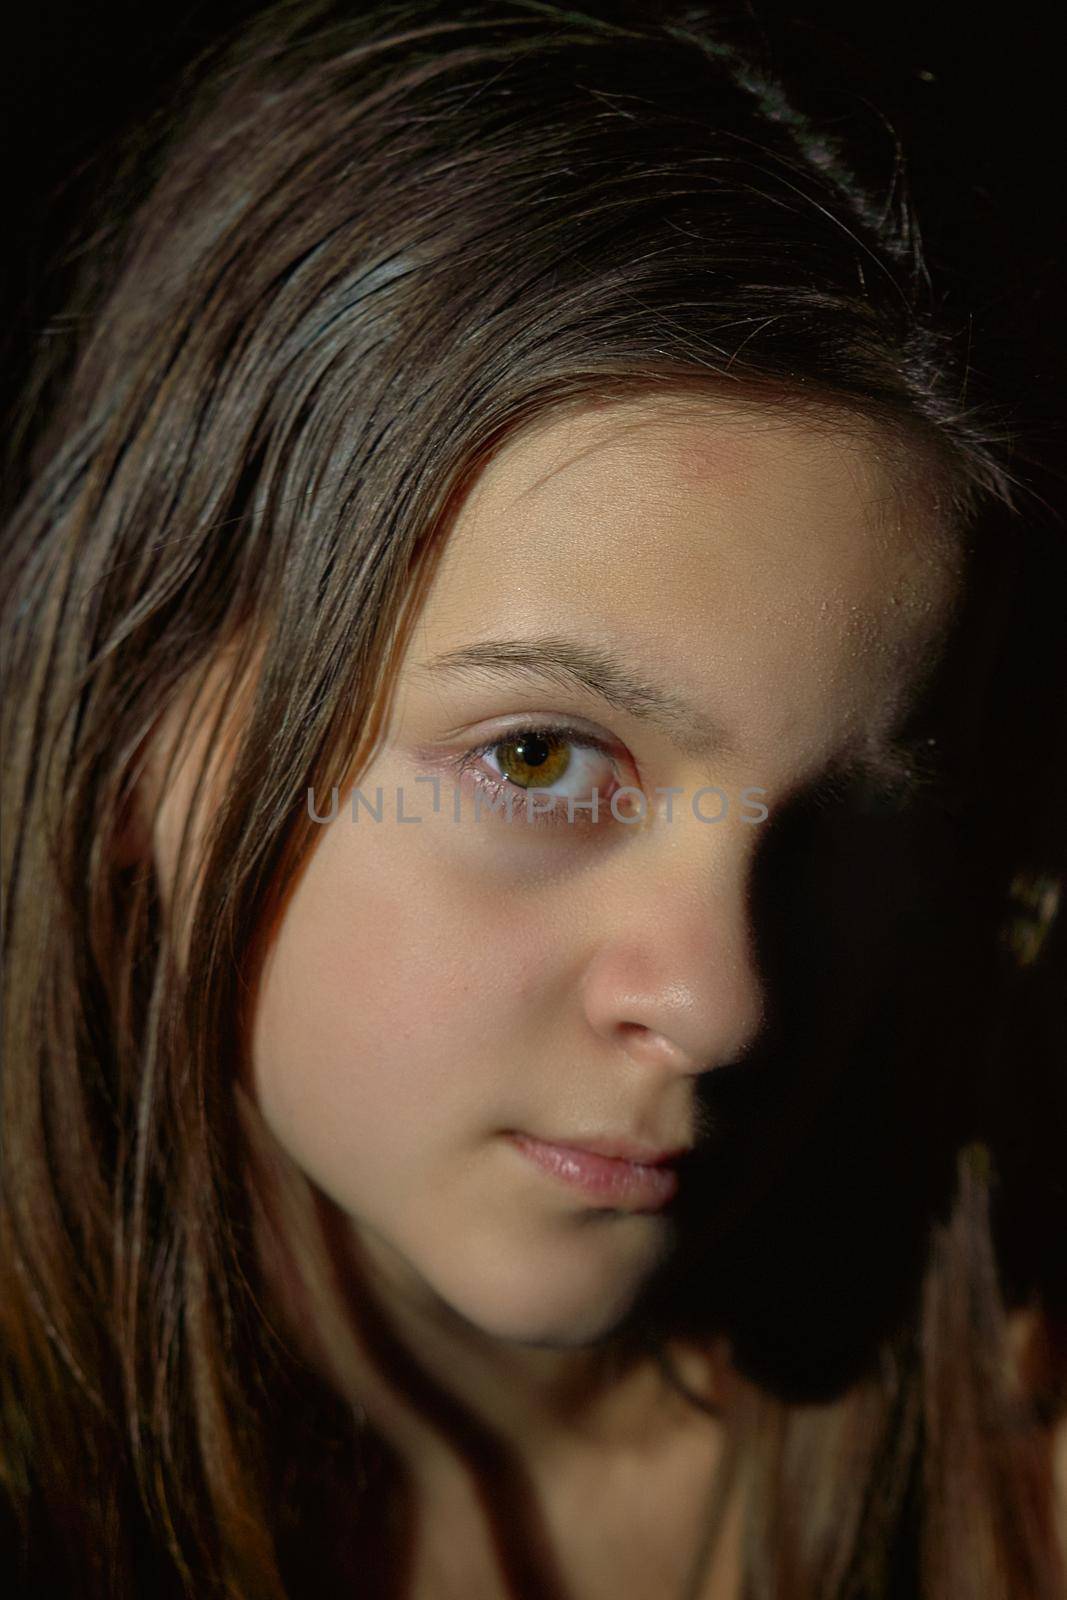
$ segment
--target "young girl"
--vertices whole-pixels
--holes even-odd
[[[704,7],[430,0],[364,7],[299,0],[264,12],[196,75],[147,144],[136,202],[121,184],[75,301],[80,331],[7,538],[2,1283],[4,1568],[25,1595],[594,1600],[1019,1600],[1063,1593],[1062,1359],[1049,1261],[1012,1301],[989,1217],[993,1134],[974,1071],[976,939],[960,904],[964,872],[950,799],[977,734],[961,711],[975,655],[973,562],[1014,512],[1009,452],[964,393],[954,336],[937,326],[907,202],[861,185],[837,140],[812,127]]]

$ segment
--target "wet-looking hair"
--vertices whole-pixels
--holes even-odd
[[[768,70],[706,6],[417,0],[372,6],[300,2],[274,5],[200,63],[123,167],[75,288],[63,364],[37,383],[48,415],[26,440],[24,492],[4,538],[4,876],[5,986],[0,1233],[3,1533],[25,1593],[96,1597],[375,1594],[374,1540],[392,1484],[388,1450],[279,1338],[257,1273],[233,1101],[254,957],[314,839],[303,796],[355,777],[374,747],[396,662],[461,498],[500,444],[535,419],[634,397],[728,400],[863,437],[885,462],[915,521],[951,555],[971,547],[985,515],[1015,516],[1011,447],[992,407],[974,403],[958,334],[940,318],[903,183],[865,187],[837,135],[809,125]],[[671,1316],[734,1333],[753,1382],[723,1469],[748,1483],[745,1600],[824,1600],[920,1593],[935,1600],[1051,1600],[1061,1581],[1045,1433],[999,1375],[1005,1320],[980,1159],[955,1160],[967,1130],[948,1112],[950,1070],[923,1133],[933,1153],[882,1156],[922,1175],[894,1223],[901,1264],[848,1351],[804,1340],[745,1280],[740,1244],[722,1248],[732,1303],[688,1310],[666,1291]],[[221,659],[245,713],[222,800],[212,815],[196,890],[164,905],[154,869],[122,847],[149,739],[176,695]],[[883,1271],[875,1185],[849,1194],[861,1250],[850,1293]],[[813,1395],[812,1371],[840,1370],[835,1392]],[[782,1349],[776,1368],[758,1334],[772,1320]]]

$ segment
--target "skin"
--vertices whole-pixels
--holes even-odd
[[[489,464],[464,503],[400,668],[384,740],[358,785],[370,800],[379,784],[389,801],[380,824],[342,809],[321,828],[259,972],[243,1107],[263,1194],[260,1249],[299,1337],[313,1357],[386,1431],[440,1525],[474,1510],[461,1443],[384,1376],[320,1235],[324,1207],[346,1266],[433,1383],[457,1401],[471,1428],[504,1443],[541,1488],[550,1526],[578,1550],[577,1512],[594,1480],[615,1505],[633,1507],[652,1481],[667,1485],[659,1509],[674,1541],[695,1542],[702,1485],[721,1445],[717,1425],[671,1398],[657,1371],[614,1369],[603,1345],[672,1244],[669,1215],[600,1207],[531,1166],[502,1135],[509,1128],[560,1140],[600,1130],[669,1146],[694,1140],[698,1077],[742,1058],[759,1035],[766,1005],[745,898],[762,831],[742,818],[736,796],[757,785],[772,808],[814,781],[844,748],[890,730],[949,618],[959,582],[944,542],[904,501],[875,442],[751,409],[677,398],[590,407],[516,435]],[[698,755],[588,693],[546,682],[432,677],[423,665],[436,655],[492,637],[553,632],[614,648],[644,676],[688,699],[727,736],[722,750]],[[643,821],[535,827],[472,811],[477,779],[447,763],[526,719],[578,724],[609,742],[613,758],[579,750],[557,793],[632,784],[649,799]],[[156,821],[153,847],[165,878],[190,794],[182,768]],[[713,1357],[679,1349],[683,1372],[711,1393],[729,1381]],[[721,787],[732,803],[721,825],[702,823],[687,802],[704,785]],[[400,824],[391,803],[398,784],[418,824]],[[438,815],[419,773],[441,778],[443,803]],[[670,820],[657,786],[681,788]],[[475,764],[483,778],[499,768],[500,750]],[[450,804],[454,781],[465,797],[459,825]],[[655,1537],[641,1528],[627,1562]]]

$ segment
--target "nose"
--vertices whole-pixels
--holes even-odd
[[[618,898],[612,893],[600,907],[610,930],[599,938],[582,974],[582,1001],[588,1023],[599,1036],[641,1066],[668,1075],[693,1076],[740,1059],[761,1031],[766,1015],[765,993],[757,964],[747,894],[750,851],[735,851],[726,859],[697,862],[683,855],[666,865],[662,858],[638,873],[630,861],[627,881]]]

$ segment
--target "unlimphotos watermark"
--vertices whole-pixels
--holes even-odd
[[[488,796],[482,786],[473,790],[473,820],[479,821],[485,812],[497,818],[503,812],[508,822],[514,821],[517,800],[528,824],[545,815],[569,823],[604,820],[600,792],[595,788],[587,800],[549,794],[545,789],[511,786]],[[741,788],[732,809],[727,791],[711,785],[691,793],[689,807],[692,817],[706,824],[721,823],[734,814],[739,821],[753,826],[766,820],[770,812],[759,797],[768,793],[764,787],[751,785]],[[605,807],[614,821],[626,826],[646,820],[649,804],[642,790],[627,785],[613,791]],[[352,790],[348,808],[352,822],[358,822],[362,816],[377,824],[387,818],[383,786],[377,785],[371,801],[358,786]],[[340,816],[339,788],[331,787],[329,811],[320,812],[314,787],[307,789],[307,813],[316,824],[330,824]],[[402,824],[421,823],[424,815],[408,811],[411,798],[403,785],[396,785],[392,820]],[[668,823],[676,820],[675,798],[686,794],[682,787],[656,786],[655,794],[667,796],[662,819]],[[435,775],[416,775],[414,783],[432,785],[432,815],[442,815],[441,779]],[[455,784],[451,809],[452,821],[457,824],[463,818],[463,790]],[[619,809],[626,796],[625,809]]]

